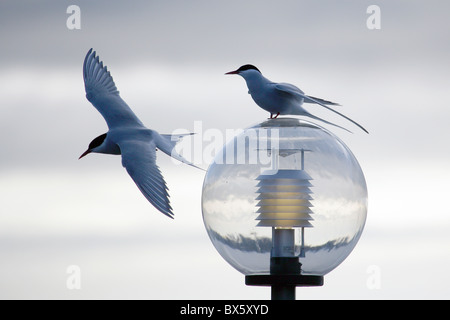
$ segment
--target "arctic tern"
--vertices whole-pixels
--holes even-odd
[[[297,87],[291,84],[285,83],[275,83],[265,78],[257,67],[247,64],[234,71],[227,72],[226,75],[236,74],[242,76],[245,80],[249,90],[248,92],[258,106],[270,113],[270,118],[276,118],[280,115],[301,115],[325,122],[325,123],[336,126],[348,131],[347,129],[313,115],[303,108],[303,103],[314,103],[322,106],[334,112],[350,121],[367,133],[369,132],[359,124],[341,113],[329,107],[328,105],[340,105],[336,103],[307,95]]]
[[[184,135],[168,135],[160,134],[154,130],[146,128],[130,108],[121,98],[110,73],[100,60],[95,51],[90,49],[85,58],[83,68],[83,76],[85,85],[86,97],[101,114],[107,122],[109,131],[92,140],[87,150],[81,155],[79,159],[90,153],[102,153],[122,156],[122,164],[148,201],[158,210],[173,219],[173,213],[170,203],[168,189],[165,181],[156,163],[156,150],[158,149],[170,156],[184,163],[197,167],[184,158],[174,150],[175,145]]]

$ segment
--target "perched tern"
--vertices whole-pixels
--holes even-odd
[[[285,83],[274,83],[263,76],[259,69],[252,65],[247,64],[234,71],[227,72],[226,75],[236,74],[242,76],[245,80],[249,90],[248,92],[258,106],[270,113],[270,118],[276,118],[280,115],[301,115],[325,122],[325,123],[336,126],[348,131],[348,130],[330,122],[313,115],[307,111],[302,107],[303,103],[315,103],[324,107],[336,113],[355,124],[368,134],[368,131],[360,125],[351,119],[337,111],[327,105],[339,105],[339,104],[307,95],[297,87],[291,84]]]
[[[170,156],[184,163],[197,167],[184,158],[174,150],[175,145],[184,135],[164,135],[150,129],[146,128],[125,102],[121,98],[110,73],[100,60],[95,51],[90,49],[85,57],[83,69],[86,97],[101,114],[107,122],[109,131],[92,140],[87,150],[81,155],[79,160],[90,153],[100,153],[117,155],[122,154],[122,164],[148,201],[158,210],[172,219],[173,214],[169,199],[168,189],[165,181],[156,163],[156,150],[158,149]]]

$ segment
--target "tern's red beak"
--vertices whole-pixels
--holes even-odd
[[[85,151],[79,158],[80,159],[87,155],[87,154],[91,153],[91,150],[89,149]]]
[[[236,70],[234,71],[232,71],[225,73],[225,75],[238,74],[238,71]]]

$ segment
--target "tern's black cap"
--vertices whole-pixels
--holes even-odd
[[[236,74],[240,74],[238,73],[248,70],[255,70],[261,73],[260,70],[253,65],[249,64],[247,64],[242,66],[238,69],[237,70],[226,73],[226,75]]]
[[[91,142],[89,145],[89,149],[93,149],[99,146],[103,143],[106,138],[107,134],[106,133],[97,137],[93,140]]]
[[[237,72],[249,70],[255,70],[259,72],[261,71],[256,67],[255,66],[250,64],[247,64],[240,67],[240,68],[236,70]]]

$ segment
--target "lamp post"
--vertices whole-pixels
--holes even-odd
[[[367,189],[363,173],[356,159],[346,145],[330,132],[310,122],[287,118],[268,120],[246,129],[225,146],[208,169],[203,186],[202,199],[202,209],[205,226],[212,243],[225,260],[244,275],[247,285],[272,286],[272,299],[295,299],[295,286],[323,286],[323,277],[343,261],[350,253],[356,244],[364,227],[367,211]]]

